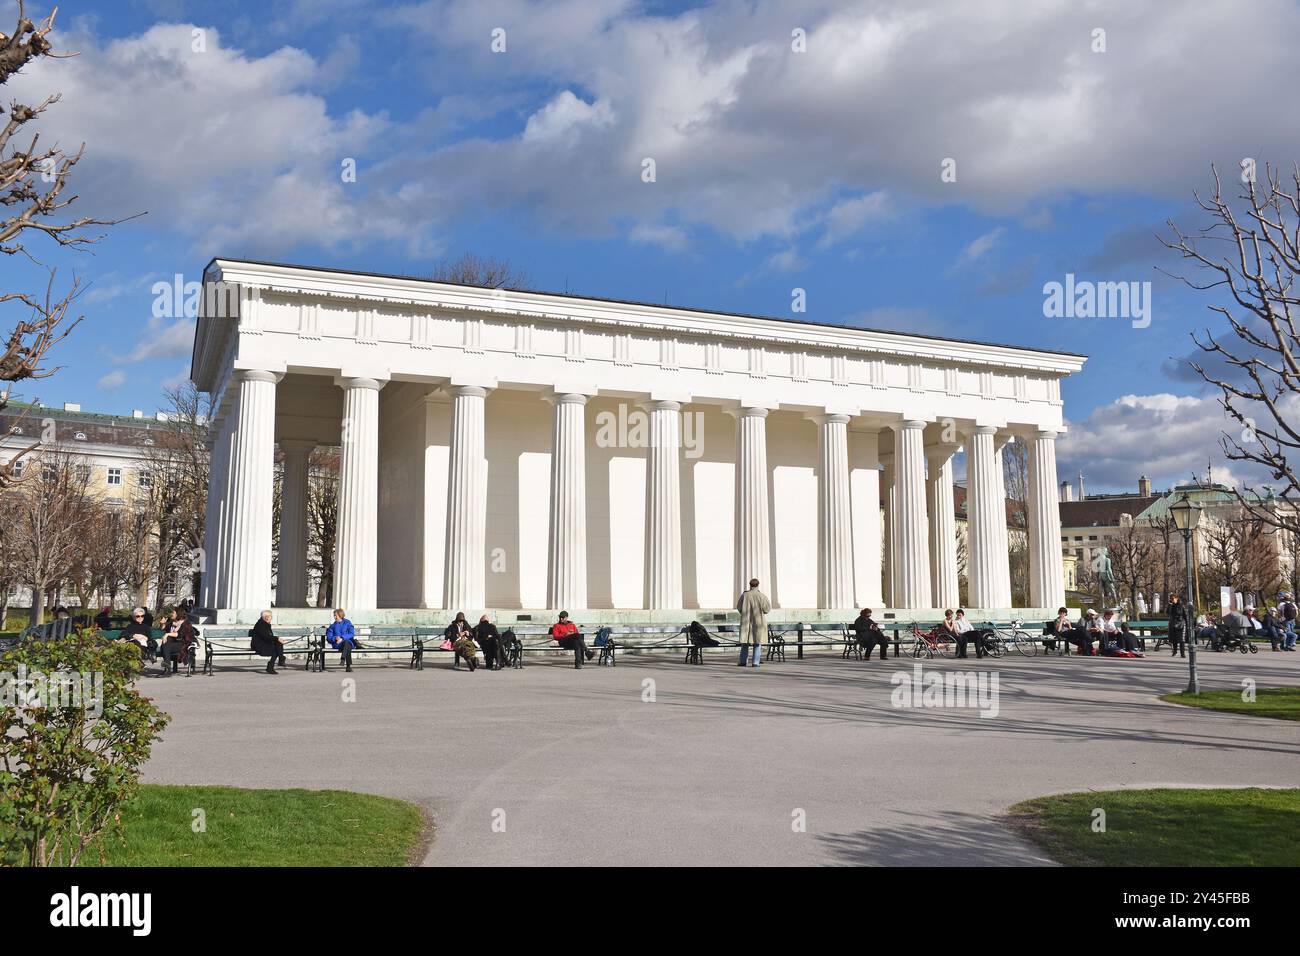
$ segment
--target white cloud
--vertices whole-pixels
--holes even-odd
[[[824,249],[853,236],[868,224],[888,218],[891,213],[888,194],[881,189],[862,196],[837,202],[826,215],[823,235],[816,245],[820,249]]]
[[[1161,393],[1145,395],[1127,394],[1093,410],[1083,422],[1071,422],[1067,434],[1058,441],[1058,474],[1073,481],[1082,470],[1088,489],[1136,489],[1138,477],[1144,474],[1159,488],[1189,481],[1193,475],[1204,477],[1208,463],[1213,463],[1215,480],[1231,484],[1245,482],[1255,484],[1268,481],[1267,473],[1244,462],[1225,462],[1219,439],[1225,432],[1237,436],[1242,428],[1227,418],[1216,398]]]
[[[117,388],[126,382],[126,374],[123,370],[119,369],[110,372],[100,378],[97,383],[100,388],[106,390],[112,390]]]
[[[568,90],[564,90],[539,110],[529,117],[522,138],[524,143],[536,143],[559,140],[571,137],[585,127],[599,127],[608,126],[614,121],[613,113],[608,103],[603,101],[588,104]]]
[[[966,245],[959,256],[956,266],[962,267],[972,264],[981,258],[993,248],[1005,233],[1004,227],[998,227],[979,236]]]

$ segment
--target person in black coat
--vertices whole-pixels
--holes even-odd
[[[252,649],[255,654],[268,657],[266,672],[270,674],[276,674],[275,664],[278,660],[282,667],[286,662],[283,651],[283,641],[275,636],[271,626],[272,612],[266,609],[250,631],[252,642]]]
[[[864,607],[852,625],[857,643],[865,653],[865,659],[870,660],[874,649],[878,644],[880,649],[880,659],[885,661],[888,642],[878,624],[871,618],[872,610]]]
[[[156,646],[151,629],[144,624],[144,610],[138,607],[133,610],[131,623],[121,632],[119,640],[132,641],[140,648],[141,659],[151,659]]]
[[[1174,595],[1170,600],[1168,608],[1168,634],[1171,647],[1171,656],[1186,656],[1186,642],[1188,633],[1193,625],[1193,621],[1190,610],[1181,600],[1180,595]]]
[[[484,653],[487,670],[500,669],[505,667],[506,660],[504,643],[497,628],[489,619],[487,615],[483,615],[477,625],[473,630],[473,636]]]

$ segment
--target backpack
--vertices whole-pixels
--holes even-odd
[[[1297,616],[1297,609],[1295,603],[1288,601],[1283,604],[1283,614],[1284,620],[1291,621],[1295,620]]]
[[[609,640],[612,634],[612,628],[606,626],[598,629],[593,645],[595,647],[604,647]]]

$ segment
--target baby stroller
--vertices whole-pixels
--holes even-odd
[[[1217,639],[1215,643],[1216,649],[1228,652],[1237,651],[1243,654],[1258,652],[1258,647],[1248,639],[1248,635],[1237,635],[1228,627],[1220,623],[1216,629]]]

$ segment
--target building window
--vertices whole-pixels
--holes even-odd
[[[83,482],[90,480],[91,470],[90,466],[83,464],[76,465],[75,473],[78,481]]]
[[[138,476],[139,484],[142,488],[148,489],[152,487],[152,473],[148,471],[141,471]]]
[[[120,486],[122,483],[122,470],[119,468],[107,468],[107,484],[111,486]]]
[[[83,432],[76,432],[74,435],[74,439],[78,441],[86,441],[86,434]]]

